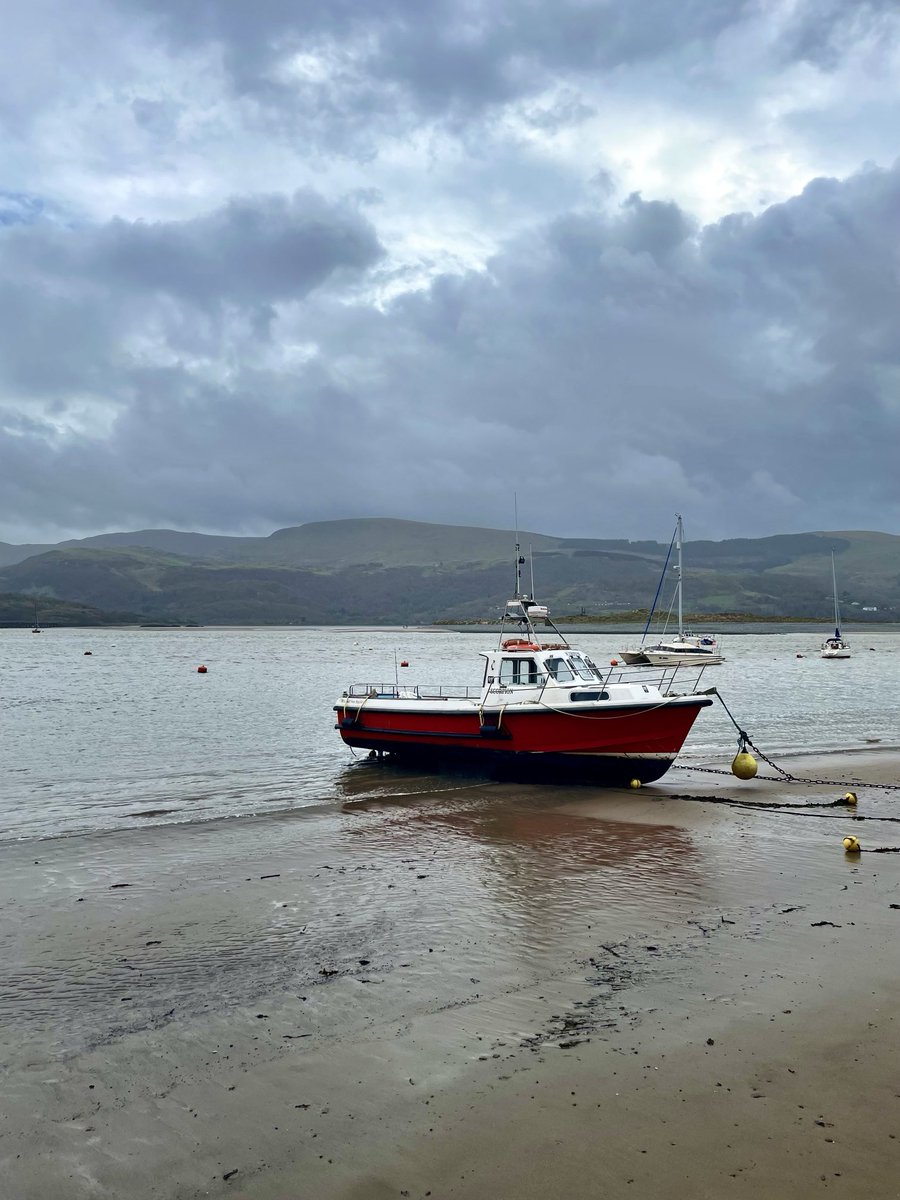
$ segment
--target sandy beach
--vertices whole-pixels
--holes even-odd
[[[413,1197],[611,1197],[834,1196],[874,1200],[900,1195],[900,951],[900,854],[872,852],[900,847],[898,794],[871,785],[900,782],[900,754],[883,751],[792,760],[791,773],[856,784],[859,808],[807,807],[839,799],[842,787],[672,771],[660,784],[633,792],[534,788],[448,779],[446,796],[420,802],[408,777],[405,797],[356,803],[350,788],[340,814],[277,816],[82,838],[5,845],[2,852],[3,1101],[0,1134],[3,1200],[228,1196],[257,1200]],[[845,855],[842,837],[857,835],[864,852]]]

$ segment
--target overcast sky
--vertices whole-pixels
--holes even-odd
[[[715,538],[818,529],[900,529],[900,9],[894,0],[72,0],[4,5],[0,79],[0,540],[20,542],[152,526],[252,534],[313,520],[379,515],[508,528],[516,492],[522,527],[562,535],[667,538],[678,510],[690,536]]]

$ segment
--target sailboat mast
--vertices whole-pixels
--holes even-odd
[[[677,584],[677,612],[679,637],[683,637],[683,610],[682,587],[682,553],[683,527],[681,515],[676,514],[677,562],[676,566]]]
[[[835,568],[834,552],[832,549],[831,555],[833,586],[834,610],[835,632],[835,636],[840,638],[840,622]]]

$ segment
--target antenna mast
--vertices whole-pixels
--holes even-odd
[[[521,567],[525,562],[525,558],[520,554],[519,531],[517,501],[517,493],[514,493],[515,535],[516,582],[515,595],[517,599],[521,599],[522,594],[521,589]]]
[[[676,570],[677,580],[678,626],[679,636],[683,636],[683,609],[682,586],[682,552],[683,530],[682,518],[680,514],[676,514],[677,521],[676,528],[677,541],[676,545],[677,551],[677,561]]]

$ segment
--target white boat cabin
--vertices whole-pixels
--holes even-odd
[[[570,709],[574,705],[593,707],[606,702],[614,706],[646,703],[670,695],[675,673],[674,669],[634,671],[611,665],[602,669],[585,653],[562,643],[543,644],[510,637],[493,650],[478,652],[485,661],[482,686],[470,686],[398,684],[354,684],[343,694],[343,703],[366,703],[367,708],[389,707],[439,709],[449,702],[462,702],[476,710],[503,708],[508,705],[538,705],[544,708]]]
[[[485,659],[484,702],[493,705],[514,702],[541,701],[552,704],[554,696],[563,703],[590,702],[610,699],[605,687],[610,683],[611,669],[603,671],[585,654],[561,643],[541,645],[518,638],[504,640],[494,652],[481,652]]]

